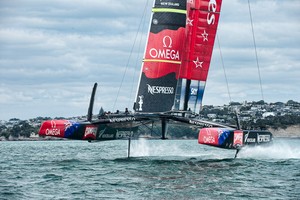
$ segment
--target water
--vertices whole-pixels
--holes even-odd
[[[233,159],[235,152],[230,150],[225,150],[199,145],[196,140],[148,140],[132,141],[131,158],[127,159],[127,141],[118,141],[91,143],[80,141],[58,141],[0,142],[0,199],[132,199],[275,199],[300,199],[300,139],[276,139],[273,146],[264,148],[258,147],[241,151],[237,159]]]

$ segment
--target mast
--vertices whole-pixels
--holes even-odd
[[[186,83],[185,92],[184,101],[184,105],[183,110],[186,111],[187,111],[188,107],[188,103],[190,95],[189,88],[190,90],[191,80],[187,79]]]

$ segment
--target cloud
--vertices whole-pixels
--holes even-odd
[[[281,1],[269,0],[267,1],[250,1],[257,52],[258,60],[261,76],[263,91],[265,100],[269,102],[281,101],[285,102],[290,99],[299,100],[299,88],[300,82],[298,78],[300,74],[299,61],[299,57],[300,29],[297,20],[299,16],[297,9],[300,5],[299,1]],[[218,34],[225,68],[232,100],[234,101],[253,100],[257,101],[262,98],[260,90],[258,73],[249,12],[249,8],[246,1],[224,1],[219,25]],[[204,104],[219,104],[226,103],[229,99],[218,46],[216,41],[212,62],[204,98]]]

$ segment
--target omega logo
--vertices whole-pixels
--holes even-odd
[[[163,47],[168,48],[172,48],[172,38],[169,36],[165,36],[163,39]],[[167,47],[167,41],[169,45]]]
[[[171,37],[169,36],[164,36],[163,40],[162,38],[163,49],[160,49],[152,48],[149,50],[149,54],[152,58],[157,59],[177,60],[180,60],[179,51],[174,49],[172,49],[172,46],[173,42]]]

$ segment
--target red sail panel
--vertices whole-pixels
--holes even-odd
[[[159,78],[171,73],[175,73],[178,71],[178,67],[181,63],[183,43],[178,41],[182,40],[185,31],[183,26],[176,31],[166,29],[158,33],[149,33],[148,43],[147,45],[143,67],[143,71],[148,78]]]
[[[195,9],[208,11],[220,13],[221,9],[221,6],[222,0],[188,0],[188,3],[191,9]]]
[[[179,78],[184,78],[194,80],[206,81],[210,64],[216,33],[219,19],[222,0],[199,0],[197,1],[188,1],[188,13],[186,29],[186,35],[185,52],[184,52],[182,64],[179,71]]]

